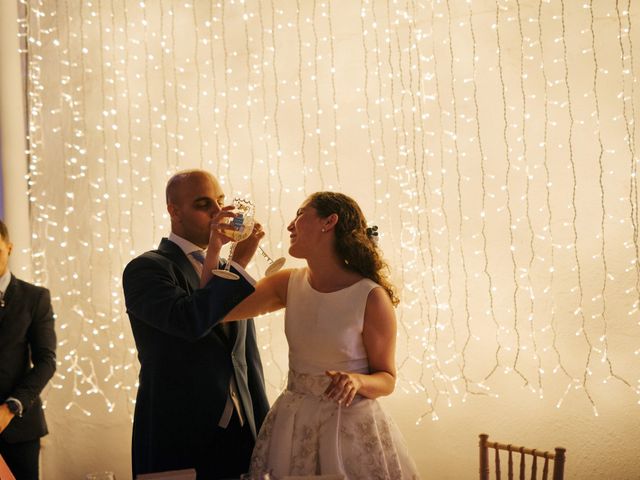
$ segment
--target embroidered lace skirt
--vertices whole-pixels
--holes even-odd
[[[276,400],[261,428],[251,461],[251,472],[270,472],[277,478],[289,475],[343,474],[347,480],[386,480],[419,479],[418,471],[409,455],[403,438],[391,418],[386,415],[377,401],[358,396],[349,407],[339,405],[334,401],[321,397],[330,382],[326,375],[308,375],[289,371],[287,388]]]

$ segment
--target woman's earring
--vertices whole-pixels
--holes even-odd
[[[323,232],[326,232],[325,228],[323,228],[322,227],[321,232],[325,233]]]

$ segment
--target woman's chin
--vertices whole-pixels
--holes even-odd
[[[304,257],[295,249],[293,245],[289,247],[288,252],[289,256],[300,259]]]

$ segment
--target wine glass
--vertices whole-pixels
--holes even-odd
[[[229,257],[223,269],[213,269],[212,273],[220,277],[232,280],[238,280],[239,276],[229,270],[230,266],[237,243],[249,237],[253,230],[254,224],[254,213],[255,209],[253,203],[246,199],[234,198],[233,203],[235,216],[228,221],[233,229],[225,230],[224,234],[232,239],[229,255]]]

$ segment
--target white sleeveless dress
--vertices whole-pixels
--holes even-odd
[[[348,480],[395,480],[419,478],[415,465],[408,453],[404,440],[392,420],[385,414],[376,400],[357,396],[348,408],[321,396],[331,381],[324,371],[329,370],[368,373],[368,362],[362,338],[364,312],[369,292],[379,285],[368,279],[364,279],[347,288],[331,293],[321,293],[310,287],[306,268],[293,271],[289,280],[285,318],[285,331],[289,347],[289,371],[287,388],[274,403],[261,428],[251,460],[251,472],[271,472],[277,479],[289,475],[302,475],[341,474]]]

